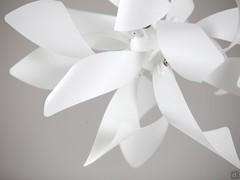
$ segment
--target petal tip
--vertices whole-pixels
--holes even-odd
[[[44,105],[44,115],[45,117],[49,117],[57,113],[57,112],[54,111],[52,107],[52,105],[49,101],[49,97],[47,97],[47,98]]]
[[[9,69],[9,74],[15,78],[21,81],[23,81],[20,76],[19,71],[17,69],[17,64],[15,65]]]
[[[11,67],[9,70],[9,74],[15,77],[15,73],[14,68],[16,66]]]
[[[11,25],[12,21],[16,18],[15,16],[15,12],[20,8],[22,7],[20,7],[18,8],[13,10],[8,13],[4,16],[4,21],[11,26],[13,25]]]
[[[87,161],[86,161],[83,166],[84,167],[86,167],[90,165],[92,163],[90,163]]]
[[[44,107],[44,112],[43,113],[45,117],[50,117],[52,115],[48,110],[48,109]]]
[[[132,163],[128,162],[128,163],[130,167],[135,169],[139,168],[144,164],[142,163]]]
[[[9,13],[4,16],[4,20],[7,24],[9,20],[9,15],[10,13]]]
[[[48,96],[45,101],[44,106],[44,116],[49,117],[58,113],[72,106],[62,106],[60,97],[55,97],[55,93],[56,87]]]
[[[90,165],[96,161],[96,160],[93,159],[91,155],[92,154],[90,154],[83,166],[84,167],[86,167]]]

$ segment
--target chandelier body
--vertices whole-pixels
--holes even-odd
[[[48,117],[73,106],[107,93],[116,90],[105,112],[90,154],[84,166],[89,165],[117,146],[120,146],[123,155],[128,163],[133,167],[139,167],[149,159],[160,146],[170,125],[176,128],[200,144],[240,169],[240,162],[229,129],[225,127],[209,131],[203,131],[198,124],[186,102],[175,77],[176,73],[187,80],[199,83],[205,82],[217,88],[222,94],[231,93],[240,95],[239,85],[240,59],[236,57],[228,57],[225,53],[240,42],[239,0],[236,0],[238,6],[212,15],[198,22],[193,23],[188,20],[194,9],[194,0],[183,0],[180,5],[178,0],[120,0],[109,0],[119,9],[116,17],[108,15],[68,9],[60,1],[52,0],[41,0],[30,3],[11,12],[5,18],[6,22],[16,30],[39,47],[14,66],[10,71],[13,76],[33,86],[51,91],[45,102],[44,115]],[[148,112],[157,106],[163,115],[147,127],[142,127],[140,121]],[[228,47],[224,49],[218,44],[217,39],[224,40],[230,42]]]

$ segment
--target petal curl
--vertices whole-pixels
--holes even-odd
[[[128,163],[132,166],[131,167],[137,168],[144,164],[156,151],[160,145],[163,141],[167,131],[168,127],[168,121],[163,117],[158,120],[150,125],[145,127],[140,130],[136,131],[133,135],[129,136],[126,140],[121,143],[120,147],[123,154]]]
[[[137,100],[139,116],[141,118],[145,115],[153,108],[157,105],[156,102],[153,89],[152,80],[148,79],[149,78],[143,75],[139,78],[138,82],[137,93]]]
[[[155,152],[161,144],[164,138],[168,128],[168,124],[163,116],[162,118],[151,124],[138,130],[130,136],[125,140],[120,143],[120,147],[123,155],[130,166],[135,168],[139,167],[145,163]],[[157,105],[155,99],[152,85],[152,81],[145,76],[141,76],[138,81],[137,96],[137,100],[138,110],[140,121],[144,115]],[[144,151],[139,151],[140,148]]]
[[[130,165],[135,168],[140,166],[148,160],[154,153],[162,142],[165,136],[168,126],[168,124],[165,118],[161,118],[161,119],[148,126],[141,128],[139,121],[139,113],[138,106],[139,108],[138,94],[142,94],[144,92],[148,92],[149,88],[141,89],[143,87],[139,85],[139,80],[143,82],[144,84],[148,82],[145,78],[141,77],[140,79],[136,80],[121,88],[117,90],[112,99],[105,113],[102,121],[96,138],[90,154],[85,164],[85,166],[89,165],[94,162],[112,149],[119,145],[125,158]],[[145,112],[151,109],[155,105],[155,101],[147,101],[144,110]],[[138,151],[140,147],[143,151]],[[138,93],[139,89],[140,88],[140,93]],[[146,93],[144,96],[148,96]]]
[[[130,42],[128,37],[118,32],[111,32],[107,33],[92,33],[84,35],[84,37],[92,49],[102,52],[105,51],[114,51],[130,49]]]
[[[162,66],[160,67],[158,66],[153,73],[153,77],[154,89],[157,102],[160,109],[163,114],[171,125],[175,127],[190,137],[194,140],[210,150],[229,162],[238,168],[240,168],[240,162],[235,150],[234,144],[233,144],[231,135],[228,128],[219,129],[209,132],[203,132],[194,118],[187,104],[177,83],[173,73],[169,67]]]
[[[175,71],[185,78],[192,81],[201,82],[214,70],[224,61],[224,57],[222,53],[206,34],[205,34],[203,30],[196,25],[187,23],[160,22],[158,24],[158,31],[159,45],[162,52],[167,61]]]
[[[104,33],[113,32],[114,30],[114,26],[116,18],[116,17],[111,15],[93,12],[77,10],[75,9],[68,8],[69,15],[70,15],[74,23],[81,34],[83,35],[91,33]]]
[[[237,30],[238,28],[238,9],[236,8],[231,9],[225,10],[209,16],[199,21],[198,23],[201,27],[208,35],[210,37],[214,38],[231,42],[234,38]]]
[[[50,116],[58,112],[75,105],[104,94],[114,90],[124,85],[135,78],[139,73],[143,63],[147,59],[148,54],[130,52],[130,51],[115,51],[111,52],[101,53],[85,58],[74,65],[66,75],[60,82],[47,98],[45,104],[44,113],[46,116]]]
[[[230,93],[240,96],[240,90],[238,86],[237,85],[240,74],[240,58],[234,57],[236,58],[230,58],[226,59],[224,63],[218,67],[215,71],[210,74],[205,81],[206,82],[211,85],[219,89],[222,89]]]
[[[170,9],[167,15],[166,19],[169,20],[180,22],[185,22],[189,18],[192,13],[194,9],[194,1],[192,0],[172,0],[171,2]]]
[[[48,1],[40,0],[25,5],[13,11],[6,15],[5,19],[7,23],[11,25],[14,29],[34,43],[41,47],[66,56],[76,57],[80,58],[91,55],[94,53],[82,37],[72,20],[66,8],[62,2],[53,0]]]
[[[38,48],[24,58],[10,69],[10,74],[16,78],[30,85],[40,88],[49,90],[53,89],[64,76],[68,71],[78,60],[77,58],[72,58],[64,56],[59,55],[44,49],[40,48]]]
[[[129,49],[129,38],[126,34],[115,31],[114,30],[114,26],[116,18],[115,16],[99,13],[84,11],[77,10],[73,9],[68,9],[69,13],[81,34],[82,34],[84,38],[91,47],[95,50],[101,51],[110,50],[118,50]]]
[[[155,23],[166,15],[169,9],[170,4],[168,0],[130,0],[132,1],[126,0],[121,0],[119,4],[116,22],[115,26],[115,30],[120,31],[129,31],[143,28],[149,25],[151,25]]]
[[[138,112],[137,105],[136,96],[137,80],[134,81],[121,88],[117,90],[107,108],[102,121],[99,129],[93,146],[89,156],[84,166],[86,166],[92,163],[98,159],[106,153],[118,145],[127,137],[136,130],[140,128]]]
[[[225,47],[225,52],[229,51],[231,49],[236,45],[239,43],[240,39],[240,17],[239,19],[240,15],[240,0],[235,0],[238,8],[237,7],[238,11],[238,23],[236,31],[233,39],[230,45],[226,48]]]

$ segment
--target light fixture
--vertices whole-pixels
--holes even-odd
[[[53,90],[47,98],[44,110],[45,116],[49,116],[75,105],[117,89],[104,115],[94,144],[85,166],[91,164],[113,148],[119,145],[126,160],[133,167],[138,167],[151,157],[163,140],[169,124],[175,127],[196,141],[240,169],[240,163],[229,129],[225,127],[211,131],[203,132],[194,118],[175,79],[174,71],[187,80],[199,83],[205,82],[219,89],[218,94],[229,92],[240,95],[239,85],[240,57],[227,57],[226,52],[236,45],[240,41],[239,1],[237,1],[238,8],[229,9],[210,16],[196,23],[189,23],[188,19],[194,9],[193,0],[110,0],[114,5],[118,6],[118,13],[116,18],[112,16],[69,9],[65,8],[62,2],[53,0],[41,0],[30,3],[15,10],[6,16],[6,22],[25,37],[29,39],[39,47],[12,68],[9,72],[17,78],[29,84],[39,88]],[[163,116],[153,123],[145,127],[140,126],[140,119],[155,106],[158,106]],[[219,39],[231,42],[228,48],[223,49],[215,39]]]

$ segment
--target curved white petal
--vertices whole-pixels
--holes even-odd
[[[114,51],[112,52],[100,53],[86,58],[75,64],[66,75],[60,82],[48,97],[45,103],[45,107],[44,112],[46,116],[50,116],[58,112],[82,102],[83,102],[96,97],[114,90],[122,86],[130,81],[137,76],[145,59],[148,54],[130,52],[130,51]]]
[[[127,162],[133,167],[138,167],[145,163],[155,152],[161,143],[165,135],[168,126],[164,118],[162,118],[151,125],[142,128],[138,130],[126,139],[120,143],[120,147],[123,154]],[[145,76],[141,76],[138,81],[137,94],[137,99],[138,111],[140,119],[149,111],[156,105],[152,84],[152,81]],[[144,151],[139,151],[140,148]]]
[[[111,51],[124,50],[129,49],[129,39],[125,36],[117,32],[111,32],[107,33],[93,33],[87,34],[83,36],[86,40],[92,49],[96,50],[97,51]]]
[[[137,84],[137,80],[136,80],[117,90],[107,108],[102,121],[97,135],[93,146],[90,154],[84,166],[86,166],[92,163],[119,144],[122,140],[130,135],[134,131],[140,128],[138,112],[137,105],[136,96]]]
[[[213,147],[219,155],[231,163],[238,168],[240,168],[240,164],[237,152],[236,151],[233,141],[229,128],[225,127],[223,128],[222,128],[215,130],[204,132],[204,135],[209,142]]]
[[[109,0],[110,2],[116,6],[118,6],[120,1],[121,0]]]
[[[240,87],[240,75],[238,78],[237,85],[239,89]]]
[[[240,162],[235,152],[235,148],[232,142],[231,136],[229,132],[226,128],[222,129],[215,130],[210,133],[203,133],[188,107],[183,95],[177,83],[173,73],[168,67],[163,66],[159,67],[153,71],[153,77],[154,89],[157,102],[160,109],[163,114],[171,125],[172,125],[196,141],[210,150],[217,154],[221,157],[237,167],[240,168]]]
[[[167,120],[163,117],[161,119],[153,123],[152,124],[137,131],[120,144],[122,153],[127,161],[132,167],[136,168],[142,165],[143,164],[155,153],[159,146],[162,142],[166,134],[168,128],[168,124]]]
[[[158,34],[160,50],[161,50],[164,56],[174,70],[186,79],[194,81],[201,82],[214,70],[224,61],[224,57],[221,52],[203,31],[196,25],[185,23],[162,22],[158,22]]]
[[[152,81],[147,77],[143,75],[139,78],[138,82],[137,93],[137,100],[139,116],[141,118],[150,110],[157,105],[156,102],[153,89]]]
[[[68,11],[73,21],[77,28],[80,32],[83,35],[91,33],[103,33],[113,32],[114,30],[115,21],[116,17],[111,15],[104,14],[92,12],[78,10],[72,9],[69,8]]]
[[[36,1],[23,6],[13,11],[6,15],[5,19],[11,26],[25,37],[41,47],[48,49],[60,54],[68,56],[81,58],[93,54],[93,52],[87,44],[80,34],[78,30],[72,21],[70,16],[62,2],[53,0],[39,0],[41,1]]]
[[[237,84],[240,74],[240,58],[227,58],[224,63],[218,67],[215,71],[210,74],[205,81],[206,82],[210,84],[219,89],[222,89],[230,93],[233,93],[237,95],[240,95],[240,90]]]
[[[187,21],[187,20],[192,13],[194,9],[194,1],[192,0],[172,0],[171,2],[170,9],[167,15],[166,19],[169,20],[181,22],[183,22]]]
[[[119,4],[118,12],[115,26],[115,30],[120,31],[128,31],[133,30],[140,29],[147,26],[157,22],[159,20],[164,17],[167,13],[169,8],[169,4],[170,4],[168,0],[121,0]]]
[[[63,77],[71,67],[75,63],[79,60],[78,59],[66,57],[64,56],[58,55],[54,53],[41,48],[38,48],[30,54],[24,58],[10,69],[10,71],[11,75],[24,82],[33,86],[44,89],[53,89],[57,84]]]
[[[238,20],[237,29],[234,31],[236,31],[233,39],[231,43],[225,50],[226,52],[228,51],[232,48],[239,43],[240,39],[240,17],[239,19],[240,15],[240,0],[235,0],[237,4],[238,8],[237,7],[238,11]]]
[[[117,90],[110,103],[106,111],[101,124],[95,141],[90,154],[84,166],[89,165],[94,162],[115,147],[120,144],[121,149],[124,156],[128,163],[133,167],[138,167],[141,165],[151,157],[157,149],[161,143],[166,133],[168,126],[167,121],[163,118],[148,126],[143,128],[140,127],[139,120],[139,112],[138,108],[139,104],[138,99],[138,94],[142,94],[144,90],[147,90],[145,93],[150,89],[141,89],[143,87],[138,84],[140,80],[144,83],[149,82],[144,78],[142,77],[138,80],[136,80],[121,88]],[[149,106],[145,109],[150,110],[155,104],[155,100],[154,103],[148,100],[146,103]],[[143,151],[138,151],[140,147]],[[147,94],[143,96],[148,96]],[[140,91],[140,93],[136,93]]]
[[[114,31],[114,26],[116,17],[110,15],[91,12],[83,11],[72,9],[68,9],[69,13],[81,34],[82,34],[84,38],[91,47],[92,49],[100,51],[111,50],[119,50],[128,49],[129,47],[129,37],[125,35],[122,33]]]
[[[206,140],[206,139],[202,137],[201,131],[197,123],[191,113],[185,101],[181,91],[176,81],[173,73],[169,68],[162,65],[160,68],[159,66],[154,70],[153,75],[153,80],[154,90],[156,98],[156,100],[160,110],[167,119],[171,125],[172,125],[185,133],[197,141],[205,146],[208,146],[209,144]]]
[[[218,89],[218,90],[214,92],[214,95],[218,96],[222,96],[228,94],[228,92],[222,89]]]
[[[205,32],[211,37],[231,42],[233,40],[236,33],[236,31],[238,28],[238,9],[236,8],[231,9],[225,10],[207,17],[198,22],[198,26],[199,24]]]

